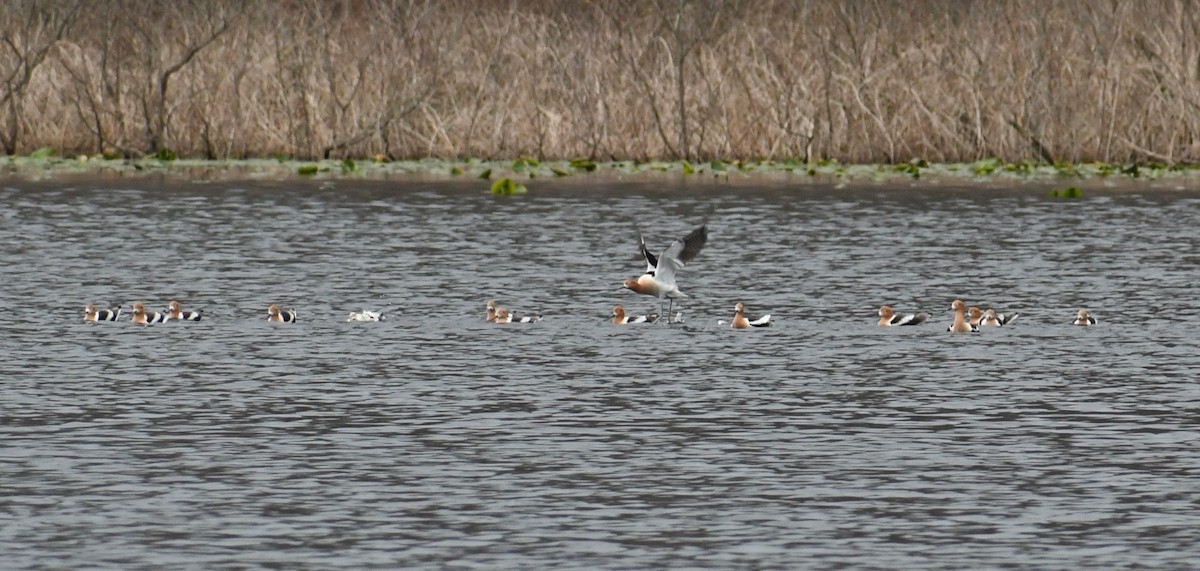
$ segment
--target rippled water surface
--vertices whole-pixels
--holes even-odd
[[[1200,335],[1193,324],[1200,318],[1200,191],[1097,190],[1080,200],[1055,201],[1038,189],[772,186],[540,182],[524,197],[490,197],[475,183],[30,183],[8,181],[1,185],[0,408],[0,550],[5,568],[531,569],[774,568],[1188,568],[1200,558]],[[637,229],[655,249],[707,220],[709,244],[682,272],[684,324],[616,327],[605,320],[615,303],[640,312],[659,309],[656,301],[618,288],[638,271]],[[83,303],[163,306],[173,298],[206,314],[203,322],[149,326],[82,322]],[[974,335],[949,335],[950,301],[1021,313],[1011,326]],[[738,301],[775,319],[771,328],[736,332],[717,325]],[[883,303],[933,316],[924,326],[884,329],[872,325]],[[546,318],[533,325],[489,325],[482,316],[486,299]],[[271,303],[298,309],[297,325],[268,325],[264,310]],[[364,308],[390,310],[391,321],[347,324],[346,313]],[[1087,307],[1101,324],[1088,329],[1068,325],[1078,307]]]

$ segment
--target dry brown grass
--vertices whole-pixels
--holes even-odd
[[[11,155],[50,145],[65,154],[109,152],[135,157],[170,148],[181,156],[217,158],[287,157],[511,157],[625,159],[835,159],[845,162],[970,161],[993,156],[1009,160],[1195,163],[1200,157],[1200,7],[1189,1],[1014,0],[1006,2],[945,0],[816,2],[771,0],[542,1],[501,3],[484,0],[292,0],[286,3],[221,0],[193,2],[13,0],[0,9],[0,146]]]

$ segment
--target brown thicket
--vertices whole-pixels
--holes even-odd
[[[844,162],[971,161],[992,156],[1011,161],[1196,162],[1200,157],[1200,7],[1193,1],[1077,0],[828,0],[549,0],[498,2],[487,0],[332,0],[155,2],[148,0],[9,0],[0,7],[0,149],[12,155],[50,146],[62,153],[148,155],[167,149],[181,156],[216,158],[425,157],[649,159],[836,159]]]

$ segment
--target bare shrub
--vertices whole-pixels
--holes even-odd
[[[1149,161],[1176,164],[1200,160],[1200,10],[1184,0],[1140,4],[1124,0],[1016,0],[1002,3],[954,0],[805,2],[797,0],[538,0],[504,3],[475,0],[291,0],[279,3],[214,0],[156,3],[104,0],[87,3],[17,0],[0,5],[0,146],[11,155],[50,145],[65,153],[149,155],[169,150],[182,156],[327,158],[516,157],[622,159],[836,159],[844,162],[969,161],[995,156],[1010,161]]]

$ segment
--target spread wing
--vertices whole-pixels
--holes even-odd
[[[665,284],[674,284],[674,274],[698,254],[707,241],[707,229],[705,224],[698,228],[682,238],[674,240],[659,257],[659,262],[656,267],[655,279]]]
[[[672,244],[672,248],[677,243],[682,243],[682,248],[678,254],[678,259],[684,264],[692,260],[700,251],[706,243],[708,235],[706,225],[703,225],[681,239]]]

